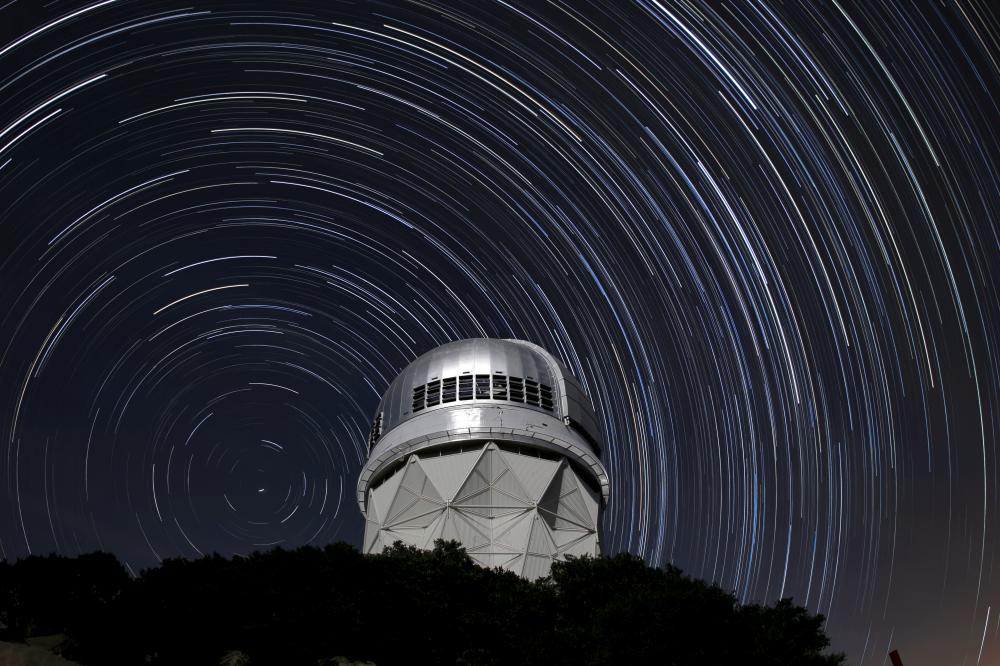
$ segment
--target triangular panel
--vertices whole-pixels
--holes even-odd
[[[381,523],[380,516],[377,505],[372,499],[373,491],[369,493],[369,498],[365,517],[367,521],[377,524]]]
[[[441,538],[441,534],[445,519],[448,513],[447,509],[442,508],[434,517],[433,522],[427,526],[425,534],[425,541],[423,548],[429,549],[433,548],[434,540]]]
[[[479,451],[473,451],[437,456],[429,456],[420,459],[420,464],[443,499],[449,501],[453,500],[460,486],[467,478],[480,453]]]
[[[444,510],[444,505],[420,498],[412,505],[400,513],[391,523],[385,524],[394,529],[402,527],[413,528],[421,528],[429,526]]]
[[[583,498],[583,491],[578,487],[560,498],[560,514],[564,511],[568,512],[567,518],[571,520],[575,520],[585,525],[589,528],[593,528],[594,526],[590,519],[590,513]]]
[[[427,476],[424,470],[416,456],[412,456],[406,467],[400,487],[409,491],[415,495],[421,496],[434,501],[441,502],[443,501],[439,493]]]
[[[372,553],[375,543],[378,538],[380,530],[380,526],[376,523],[368,521],[366,525],[364,539],[364,553]]]
[[[556,545],[560,550],[569,544],[594,533],[590,531],[579,529],[558,529],[551,532],[554,541]]]
[[[363,549],[364,553],[376,552],[375,550],[381,527],[379,516],[376,504],[372,499],[373,493],[370,492],[366,515],[366,519]]]
[[[370,492],[369,499],[369,505],[375,505],[379,518],[380,523],[387,516],[390,505],[396,494],[400,482],[402,478],[402,469],[397,471],[376,488]]]
[[[580,489],[574,473],[565,463],[559,469],[539,503],[539,507],[550,527],[554,529],[580,527],[595,529],[589,518],[589,513],[580,496]]]
[[[435,505],[444,505],[440,496],[417,461],[415,457],[411,457],[405,468],[396,496],[391,504],[384,523],[389,524],[408,519],[431,511]]]
[[[590,533],[567,545],[560,549],[560,555],[563,556],[569,555],[578,556],[590,555],[591,556],[597,555],[597,544],[596,533]]]
[[[491,501],[491,491],[488,485],[472,494],[464,496],[463,499],[454,502],[453,506],[467,512],[475,514],[484,518],[488,518],[492,516]],[[473,476],[479,473],[473,472]]]
[[[522,486],[532,501],[539,501],[558,467],[560,462],[528,455],[522,455],[510,452],[503,452],[505,460],[517,477]]]
[[[457,502],[476,494],[489,487],[489,478],[488,474],[489,462],[487,459],[484,463],[484,457],[481,457],[468,476],[455,496],[455,501]]]
[[[500,452],[495,443],[489,443],[483,458],[487,459],[489,464],[487,477],[490,481],[491,485],[495,484],[497,480],[509,467]]]
[[[492,485],[496,489],[502,491],[509,497],[518,501],[517,503],[527,506],[531,505],[533,501],[517,478],[515,472],[508,467],[499,475],[495,479]]]
[[[480,530],[475,524],[470,521],[460,512],[456,511],[451,511],[451,519],[458,536],[459,541],[468,547],[476,547],[487,543],[490,541],[489,537]]]
[[[601,499],[598,493],[593,490],[585,483],[580,483],[584,504],[586,505],[587,513],[591,519],[591,524],[595,526],[598,524],[599,507]]]
[[[550,573],[552,559],[545,557],[528,554],[525,558],[524,568],[521,575],[530,579],[535,579],[546,576]]]
[[[521,516],[513,520],[503,529],[494,531],[494,539],[496,542],[506,544],[522,552],[524,551],[527,545],[529,532],[536,517],[535,512],[524,512]]]
[[[513,572],[521,576],[521,569],[524,563],[523,556],[519,555],[500,565],[504,568]]]
[[[443,519],[440,538],[446,541],[461,541],[461,536],[455,523],[454,517],[455,512],[450,510],[446,510]]]
[[[528,539],[527,550],[529,554],[532,553],[549,556],[556,552],[556,548],[549,533],[545,521],[535,515],[532,520],[530,532]]]

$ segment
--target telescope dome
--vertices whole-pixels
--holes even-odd
[[[608,498],[609,481],[601,460],[601,432],[593,405],[577,379],[555,356],[537,345],[521,340],[480,338],[447,343],[424,353],[404,368],[387,389],[374,415],[369,438],[369,458],[358,479],[357,500],[367,519],[364,552],[377,552],[396,540],[427,549],[439,538],[459,540],[478,563],[488,566],[502,566],[530,578],[547,575],[551,562],[566,555],[599,554],[599,515]]]

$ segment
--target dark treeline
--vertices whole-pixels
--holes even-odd
[[[823,654],[828,645],[821,619],[786,600],[771,606],[742,605],[722,589],[685,576],[677,568],[655,569],[628,555],[597,559],[585,558],[556,564],[549,579],[531,583],[510,573],[476,567],[458,544],[439,542],[432,553],[396,545],[380,556],[363,556],[346,544],[273,551],[228,559],[216,555],[198,560],[169,560],[133,580],[114,557],[100,552],[75,558],[33,557],[0,565],[0,618],[7,626],[7,640],[54,633],[66,634],[62,654],[86,665],[148,664],[218,665],[226,653],[241,652],[239,664],[313,666],[338,654],[379,664],[619,664],[696,665],[745,664],[810,666],[843,664],[843,656]]]

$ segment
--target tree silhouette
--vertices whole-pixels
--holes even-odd
[[[98,552],[71,558],[54,556],[25,558],[13,563],[0,562],[0,619],[7,627],[8,637],[14,638],[55,633],[78,634],[87,633],[93,618],[104,612],[128,584],[130,579],[126,571],[112,554]]]
[[[64,632],[63,654],[85,664],[204,664],[297,665],[369,660],[380,666],[396,664],[441,664],[475,666],[510,664],[629,664],[686,665],[741,663],[772,665],[836,666],[844,657],[824,653],[830,643],[822,630],[823,619],[785,599],[772,605],[743,605],[722,589],[686,576],[677,568],[654,569],[632,555],[572,559],[554,564],[550,578],[531,582],[507,571],[477,567],[458,543],[438,541],[431,552],[397,544],[378,555],[363,556],[346,544],[272,551],[227,559],[215,554],[195,561],[172,559],[132,580],[112,555],[98,553],[77,558],[35,557],[0,565],[0,618],[17,637]]]

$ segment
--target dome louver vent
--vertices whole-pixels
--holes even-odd
[[[554,408],[552,387],[529,378],[511,377],[498,373],[493,375],[481,374],[437,379],[412,388],[411,412],[415,413],[440,404],[471,400],[490,400],[523,403],[552,411]]]

